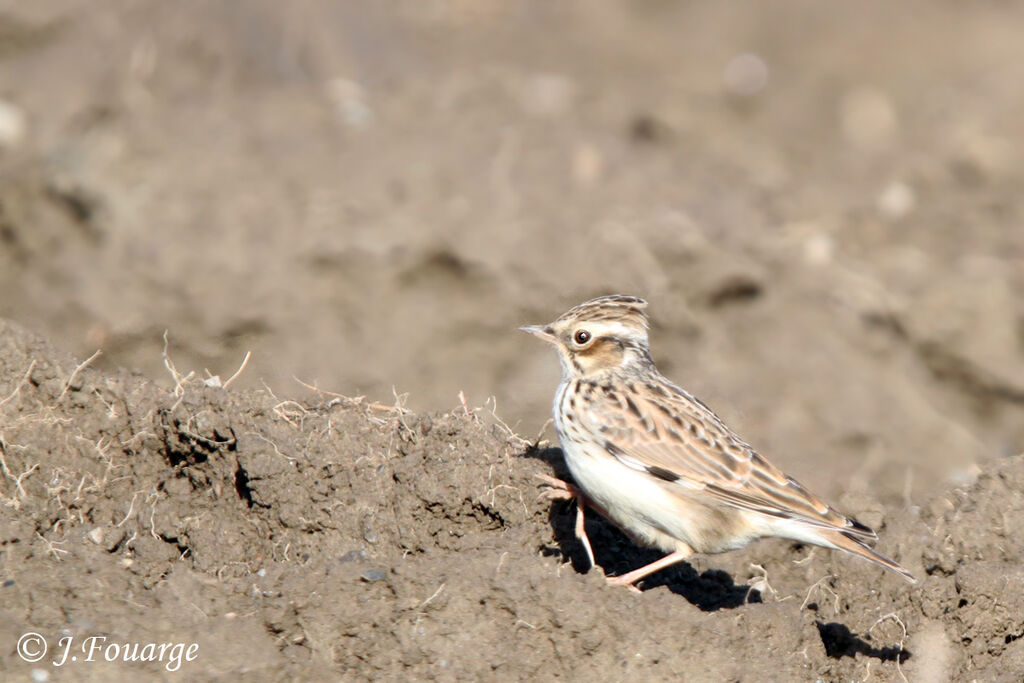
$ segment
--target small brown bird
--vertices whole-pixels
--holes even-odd
[[[656,547],[670,553],[661,559],[629,573],[609,579],[609,583],[629,586],[654,572],[684,560],[696,553],[717,553],[740,548],[758,538],[773,536],[845,551],[896,572],[912,583],[917,581],[905,568],[866,545],[878,537],[871,529],[839,513],[773,465],[728,428],[709,407],[661,375],[650,355],[644,299],[612,294],[576,306],[548,325],[519,328],[557,347],[563,376],[554,399],[554,419],[565,459],[576,486],[546,476],[549,499],[574,498],[577,503],[576,531],[593,565],[593,555],[583,527],[584,505],[590,505],[643,545]]]

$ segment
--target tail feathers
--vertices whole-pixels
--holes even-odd
[[[836,530],[827,532],[819,533],[819,537],[828,545],[861,557],[875,564],[897,573],[910,583],[916,584],[917,580],[910,572],[891,559],[869,547],[862,541],[848,532]]]

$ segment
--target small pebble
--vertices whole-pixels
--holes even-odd
[[[373,528],[369,521],[365,519],[361,521],[361,531],[363,539],[368,543],[372,544],[376,544],[379,539],[377,532]]]
[[[361,549],[357,549],[348,552],[339,558],[339,563],[343,564],[349,562],[366,560],[367,557],[365,551]]]
[[[351,129],[365,129],[372,124],[374,116],[373,111],[367,102],[365,90],[361,84],[344,78],[336,78],[328,82],[325,87],[327,96],[334,106],[343,123]]]
[[[803,247],[803,254],[805,262],[810,265],[819,266],[827,265],[833,261],[836,247],[834,239],[829,234],[819,233],[808,237],[804,242]]]
[[[732,58],[725,67],[723,74],[723,80],[726,90],[731,94],[746,97],[752,96],[763,90],[767,83],[769,71],[766,62],[759,56],[752,53],[743,53]]]
[[[363,572],[361,576],[361,579],[366,582],[374,582],[383,580],[387,578],[387,572],[383,570],[374,568],[370,568]]]
[[[26,130],[25,116],[21,109],[11,103],[0,99],[0,148],[13,148],[24,138]]]
[[[903,218],[912,212],[916,206],[916,196],[913,188],[902,182],[894,181],[885,188],[877,199],[877,208],[882,215],[892,220],[897,220]]]

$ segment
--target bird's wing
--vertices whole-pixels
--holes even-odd
[[[665,482],[704,492],[724,505],[782,519],[792,519],[820,527],[838,530],[862,540],[873,540],[878,537],[871,529],[837,512],[795,480],[786,475],[738,437],[702,402],[666,380],[658,379],[632,381],[620,390],[608,389],[593,394],[590,410],[580,416],[584,427],[603,443],[607,451],[623,464]]]

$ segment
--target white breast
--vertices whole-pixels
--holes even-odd
[[[566,424],[559,406],[569,384],[562,384],[556,394],[554,415],[556,427],[568,468],[578,486],[611,520],[628,533],[639,543],[660,548],[668,552],[683,549],[683,544],[698,552],[713,553],[742,547],[760,534],[746,522],[739,511],[702,501],[697,491],[693,497],[683,483],[666,483],[640,469],[629,467],[608,452],[600,441],[577,424]]]
[[[631,534],[639,543],[659,547],[668,552],[678,549],[678,539],[687,542],[686,522],[678,515],[678,499],[648,474],[627,467],[606,452],[602,446],[581,434],[574,435],[572,427],[563,423],[559,406],[567,384],[562,384],[556,394],[554,415],[556,427],[567,466],[576,483],[590,499],[604,510],[614,523]]]

